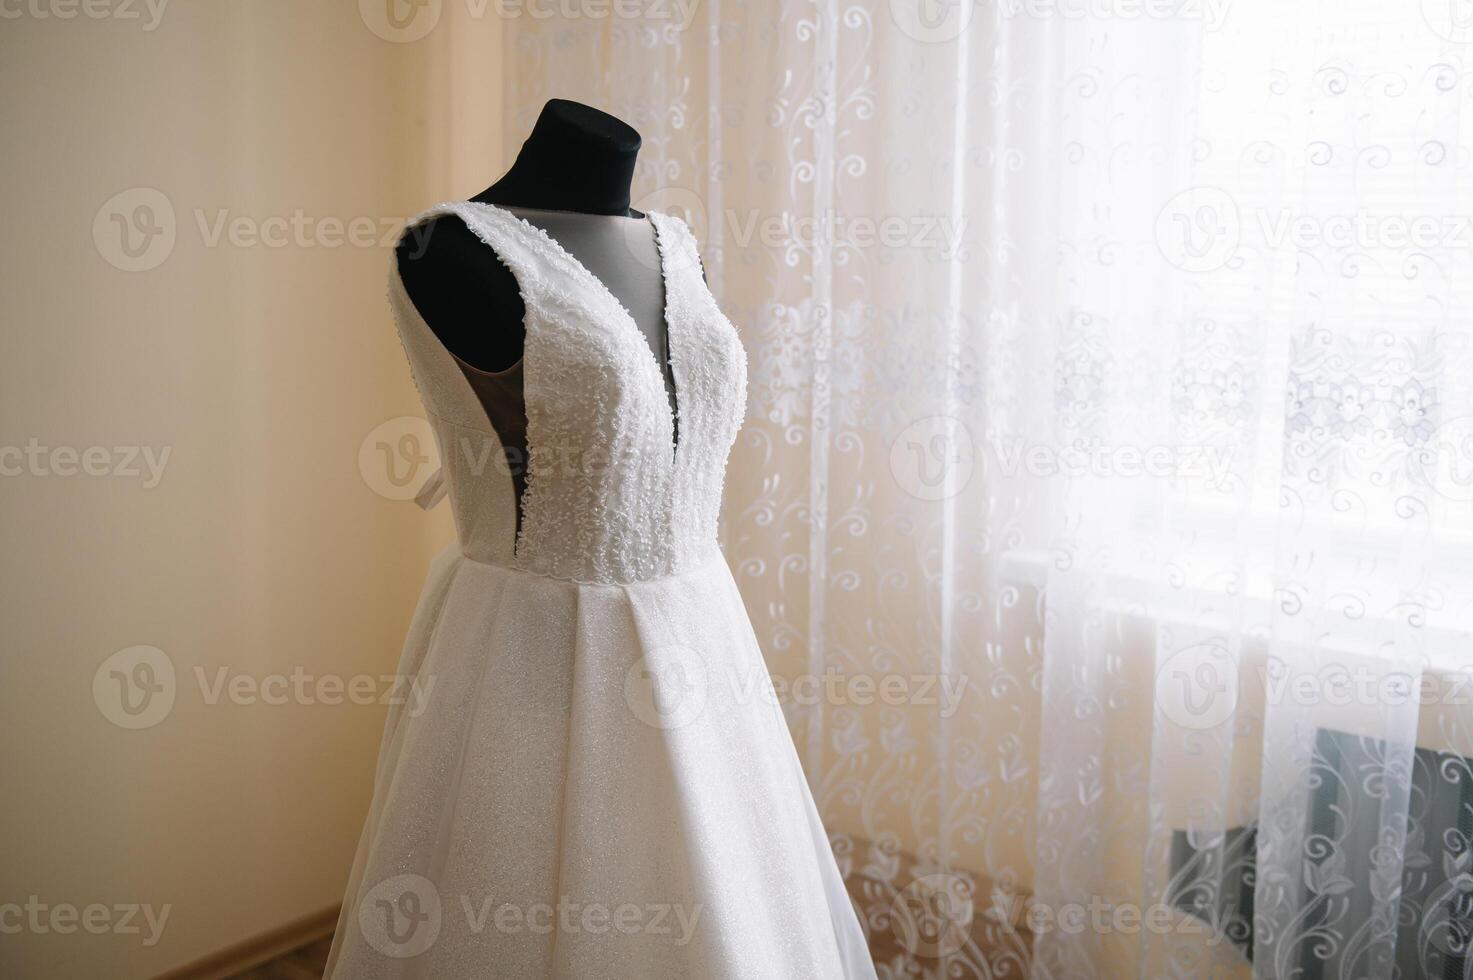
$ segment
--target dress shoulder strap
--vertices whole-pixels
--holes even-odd
[[[496,256],[512,273],[524,298],[529,300],[537,296],[550,271],[548,257],[537,238],[530,233],[522,220],[501,208],[467,201],[440,204],[426,212],[422,219],[451,213],[459,218]]]
[[[414,381],[428,412],[456,425],[486,432],[492,428],[480,400],[454,358],[419,313],[404,287],[397,248],[390,256],[389,297]],[[514,276],[523,299],[529,306],[540,302],[540,285],[545,279],[540,258],[526,244],[526,237],[496,218],[492,210],[463,202],[446,202],[428,209],[408,221],[399,241],[412,247],[423,247],[424,237],[433,234],[431,219],[444,215],[456,215],[477,238],[487,245]]]

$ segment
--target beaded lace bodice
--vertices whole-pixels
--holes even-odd
[[[631,316],[600,280],[542,230],[500,207],[473,202],[439,204],[413,220],[410,227],[439,214],[455,214],[495,253],[516,278],[526,311],[522,369],[529,455],[520,531],[516,519],[517,502],[495,429],[459,365],[429,329],[408,297],[394,261],[390,289],[391,305],[422,401],[436,435],[462,549],[469,557],[560,579],[597,583],[635,582],[673,574],[713,552],[726,460],[744,415],[746,362],[738,337],[705,285],[693,236],[680,219],[651,212],[665,289],[665,311],[678,417],[672,416],[659,363]]]

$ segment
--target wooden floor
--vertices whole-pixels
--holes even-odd
[[[332,937],[327,936],[255,968],[235,975],[231,980],[321,980],[324,974]]]

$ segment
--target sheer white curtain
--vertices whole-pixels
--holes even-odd
[[[709,280],[746,340],[752,367],[747,428],[730,467],[725,540],[854,895],[888,976],[1473,977],[1467,946],[1473,818],[1473,649],[1473,19],[1460,0],[1171,0],[1008,0],[1000,4],[650,2],[604,18],[576,5],[507,22],[508,137],[521,138],[546,97],[578,98],[630,120],[646,137],[638,183],[645,205],[688,213],[703,239]]]

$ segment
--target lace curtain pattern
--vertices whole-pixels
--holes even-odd
[[[698,5],[571,6],[506,21],[507,138],[520,140],[547,97],[583,100],[625,118],[644,134],[635,205],[683,213],[697,234],[711,287],[741,333],[751,363],[746,424],[730,464],[722,536],[884,977],[1472,977],[1473,793],[1473,21],[1462,0],[1268,0],[757,3],[709,0]]]

